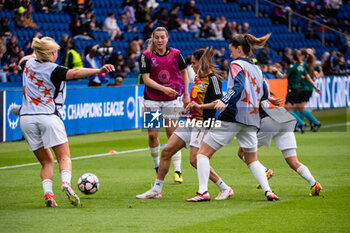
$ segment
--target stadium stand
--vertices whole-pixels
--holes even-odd
[[[288,26],[284,24],[276,24],[270,17],[275,6],[267,1],[259,0],[259,16],[256,18],[256,0],[239,0],[226,2],[223,0],[197,0],[195,6],[201,14],[201,20],[207,15],[210,15],[212,22],[218,17],[225,17],[228,22],[235,21],[239,26],[248,22],[250,32],[256,36],[262,36],[272,31],[272,35],[269,42],[269,49],[268,58],[273,63],[281,60],[284,49],[288,47],[293,49],[297,48],[310,47],[315,48],[317,57],[320,58],[323,53],[329,51],[338,50],[340,38],[339,34],[327,29],[325,33],[325,45],[322,45],[321,36],[321,31],[317,30],[317,37],[310,39],[307,38],[302,29],[307,24],[307,20],[303,18],[293,17],[292,22],[293,29],[291,33],[288,30]],[[39,27],[39,29],[31,28],[17,28],[14,23],[13,19],[17,8],[13,9],[0,9],[0,18],[8,18],[12,20],[9,24],[10,32],[18,38],[18,45],[21,50],[32,37],[35,33],[39,32],[43,35],[52,37],[59,43],[63,34],[71,35],[69,27],[73,15],[77,15],[77,11],[72,11],[76,3],[68,0],[64,1],[66,4],[65,11],[59,12],[40,12],[35,6],[32,0],[31,3],[34,7],[34,11],[31,15],[34,21]],[[93,0],[91,6],[96,19],[97,30],[93,30],[91,34],[94,38],[91,40],[85,40],[79,39],[75,41],[76,50],[83,54],[85,46],[100,44],[109,39],[108,33],[101,30],[103,23],[109,12],[115,13],[118,25],[121,25],[120,17],[123,12],[123,1],[117,0]],[[180,49],[185,57],[191,55],[195,49],[206,46],[213,46],[216,50],[223,46],[227,48],[227,41],[223,39],[212,38],[206,39],[201,38],[195,33],[183,31],[172,31],[168,32],[170,36],[169,45]],[[123,31],[123,38],[117,41],[112,41],[111,44],[115,51],[119,51],[123,54],[124,58],[127,56],[127,48],[130,42],[137,36],[145,39],[142,33],[146,22],[137,22],[131,25],[136,30],[132,31]],[[190,0],[164,0],[159,2],[159,6],[149,15],[152,17],[163,8],[168,12],[176,6],[182,7]],[[330,18],[337,22],[345,22],[349,21],[350,11],[350,4],[344,0],[336,16]],[[0,89],[9,89],[21,86],[21,76],[17,73],[8,73],[8,83],[0,83]],[[138,74],[128,73],[128,77],[124,81],[123,85],[129,85],[136,84]],[[304,7],[312,1],[307,1],[295,5],[291,5],[292,9],[298,12]],[[72,82],[70,85],[75,87],[86,86],[85,80]],[[273,1],[289,7],[289,3],[294,1]],[[225,50],[224,59],[230,59],[228,49]],[[181,10],[177,12],[182,20],[185,18]],[[314,3],[324,5],[323,0],[318,0]],[[316,21],[324,22],[324,18],[318,17]],[[187,19],[194,20],[195,16],[191,16]],[[345,54],[345,58],[349,58],[349,54]]]

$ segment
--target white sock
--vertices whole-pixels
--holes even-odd
[[[264,166],[258,161],[254,161],[248,165],[249,168],[252,172],[254,176],[257,181],[261,186],[264,192],[269,191],[271,191],[265,172]]]
[[[52,185],[53,184],[52,180],[48,179],[46,179],[42,181],[42,183],[44,194],[49,193],[53,194]]]
[[[197,171],[199,183],[199,188],[198,192],[201,194],[202,194],[207,191],[208,191],[208,183],[210,172],[210,166],[209,159],[207,156],[200,154],[198,154],[197,157]]]
[[[174,167],[174,171],[179,171],[181,174],[181,159],[182,153],[181,155],[181,150],[177,151],[172,157],[172,159]]]
[[[220,190],[220,191],[225,190],[229,188],[221,178],[215,183]]]
[[[150,148],[149,147],[151,155],[153,159],[155,169],[156,168],[159,166],[159,154],[160,146],[156,146],[158,147]]]
[[[310,185],[311,186],[313,186],[316,182],[314,178],[309,170],[305,165],[302,165],[297,168],[297,173],[299,173],[299,175],[303,177]]]
[[[155,183],[154,184],[153,189],[158,193],[162,191],[162,187],[164,182],[163,180],[156,179]]]
[[[71,176],[71,171],[67,170],[62,170],[61,173],[61,181],[63,182],[67,182],[65,183],[71,184],[71,180],[72,174]]]

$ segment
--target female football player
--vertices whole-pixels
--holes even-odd
[[[306,79],[302,79],[302,91],[301,95],[302,97],[302,101],[298,107],[298,109],[301,115],[299,116],[302,118],[306,117],[309,120],[312,132],[316,132],[321,127],[321,123],[317,120],[311,112],[307,110],[305,110],[305,106],[309,100],[311,96],[313,91],[313,87],[311,83]],[[316,62],[316,58],[311,49],[301,49],[301,53],[302,55],[305,68],[312,79],[314,81],[319,77],[323,75],[323,73],[321,69],[315,62]]]
[[[57,206],[52,188],[54,160],[53,156],[50,150],[52,148],[59,164],[59,169],[61,176],[61,189],[67,196],[72,205],[76,206],[80,203],[80,199],[71,188],[71,178],[72,166],[68,141],[64,125],[60,117],[59,111],[64,102],[66,94],[66,81],[103,73],[106,73],[114,70],[113,65],[106,65],[99,69],[94,69],[80,68],[72,70],[55,64],[59,46],[51,37],[45,37],[41,39],[34,38],[32,45],[35,54],[27,56],[22,58],[19,64],[23,71],[23,96],[22,105],[19,111],[20,119],[20,127],[25,138],[28,141],[31,152],[32,150],[42,166],[40,175],[41,175],[46,207]]]
[[[189,110],[189,118],[187,122],[191,121],[197,123],[197,121],[206,122],[204,121],[214,122],[216,112],[213,108],[215,105],[215,100],[219,99],[222,95],[221,89],[222,85],[220,79],[222,79],[221,73],[216,70],[213,63],[213,58],[215,53],[211,46],[204,49],[199,49],[194,52],[191,59],[192,67],[197,76],[190,92],[191,103],[187,107],[184,112],[184,115]],[[167,174],[170,166],[170,161],[173,154],[185,147],[190,149],[190,162],[192,166],[196,168],[197,165],[196,156],[204,135],[208,128],[195,126],[178,127],[170,138],[166,145],[162,150],[157,177],[153,188],[145,193],[135,197],[143,199],[156,198],[162,198],[162,188],[166,174]],[[220,191],[219,195],[214,200],[223,200],[228,198],[233,195],[233,190],[223,182],[221,178],[216,174],[214,170],[210,167],[210,179],[219,187]]]
[[[289,66],[286,74],[283,74],[273,67],[273,72],[277,72],[277,76],[288,79],[288,93],[286,99],[285,106],[286,110],[292,114],[296,118],[297,122],[297,129],[301,129],[300,130],[303,134],[305,130],[305,125],[304,121],[300,117],[298,109],[303,101],[302,94],[302,79],[306,79],[315,89],[318,94],[320,91],[316,86],[312,80],[306,69],[305,69],[300,50],[295,49],[293,53],[293,58],[295,63]]]
[[[277,107],[275,102],[271,103],[269,100],[276,101],[270,98],[263,101],[260,109],[261,123],[261,127],[257,135],[258,141],[258,147],[264,146],[270,147],[271,141],[273,139],[277,147],[282,153],[288,165],[310,184],[311,188],[310,195],[314,196],[318,196],[322,188],[319,182],[316,181],[307,167],[298,161],[296,150],[297,147],[294,132],[296,121],[294,117],[290,114],[281,106]],[[271,169],[265,168],[267,179],[271,178],[273,173]],[[243,152],[240,147],[238,151],[238,156],[245,162],[245,158]],[[258,184],[258,189],[260,186]]]
[[[257,130],[260,126],[259,105],[261,100],[267,99],[267,87],[263,80],[262,72],[251,60],[254,48],[260,48],[264,46],[270,36],[270,33],[258,39],[250,34],[238,34],[232,37],[229,47],[233,61],[230,65],[228,81],[228,90],[226,95],[217,101],[214,108],[218,110],[223,110],[218,119],[222,121],[221,127],[211,128],[208,133],[204,138],[197,155],[197,169],[199,184],[199,189],[197,193],[194,197],[186,200],[190,202],[209,201],[210,197],[208,190],[208,182],[210,171],[210,165],[209,160],[215,152],[225,145],[229,145],[235,136],[243,150],[246,159],[246,163],[256,179],[261,185],[268,200],[280,200],[270,189],[265,173],[264,168],[257,159],[257,138],[256,134]]]
[[[163,27],[157,27],[150,36],[148,49],[144,51],[140,57],[140,72],[145,85],[144,98],[144,111],[152,111],[162,115],[166,128],[166,134],[169,139],[176,128],[177,120],[179,116],[179,112],[178,97],[183,95],[182,101],[185,108],[189,102],[188,87],[188,78],[185,60],[178,49],[167,47],[169,38],[167,30]],[[156,172],[158,172],[159,160],[159,153],[160,145],[158,137],[158,128],[148,128],[148,142],[151,155],[153,159]],[[181,175],[181,151],[177,151],[172,157],[174,165],[174,181],[180,183],[184,182]]]

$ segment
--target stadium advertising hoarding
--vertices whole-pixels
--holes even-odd
[[[349,107],[350,105],[350,76],[337,76],[333,77],[326,77],[320,78],[315,81],[316,85],[321,91],[321,96],[314,91],[309,101],[306,106],[306,108],[315,109],[319,110],[322,109]]]
[[[82,134],[87,133],[109,131],[130,129],[137,128],[139,119],[138,108],[141,99],[137,93],[139,88],[134,86],[129,87],[110,87],[90,88],[68,89],[65,103],[60,112],[68,135]],[[2,124],[2,141],[7,141],[20,140],[23,136],[20,129],[19,117],[13,115],[11,110],[15,104],[20,105],[22,101],[22,91],[4,91],[2,95],[4,99],[1,114],[3,119]],[[141,98],[143,93],[142,91]]]
[[[62,117],[68,135],[131,129],[143,127],[143,114],[142,110],[143,104],[143,96],[144,86],[127,86],[123,87],[109,87],[68,89],[66,101],[61,112]],[[316,81],[316,85],[321,89],[322,94],[320,95],[314,93],[306,107],[314,109],[321,109],[345,107],[350,107],[350,76],[340,77],[327,77],[321,78]],[[0,101],[1,115],[1,141],[7,141],[20,140],[23,136],[20,129],[19,117],[13,115],[11,111],[15,104],[20,105],[22,100],[22,91],[3,91],[0,96],[2,101]],[[279,87],[273,83],[287,80],[268,80],[270,87]],[[226,83],[223,83],[223,90],[226,90]]]

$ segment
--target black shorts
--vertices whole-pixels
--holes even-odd
[[[313,91],[302,91],[302,98],[303,102],[308,102],[310,98],[312,95]]]
[[[286,103],[296,104],[299,103],[303,102],[302,97],[302,90],[299,88],[290,88],[292,89],[288,89],[288,93],[286,99]]]

